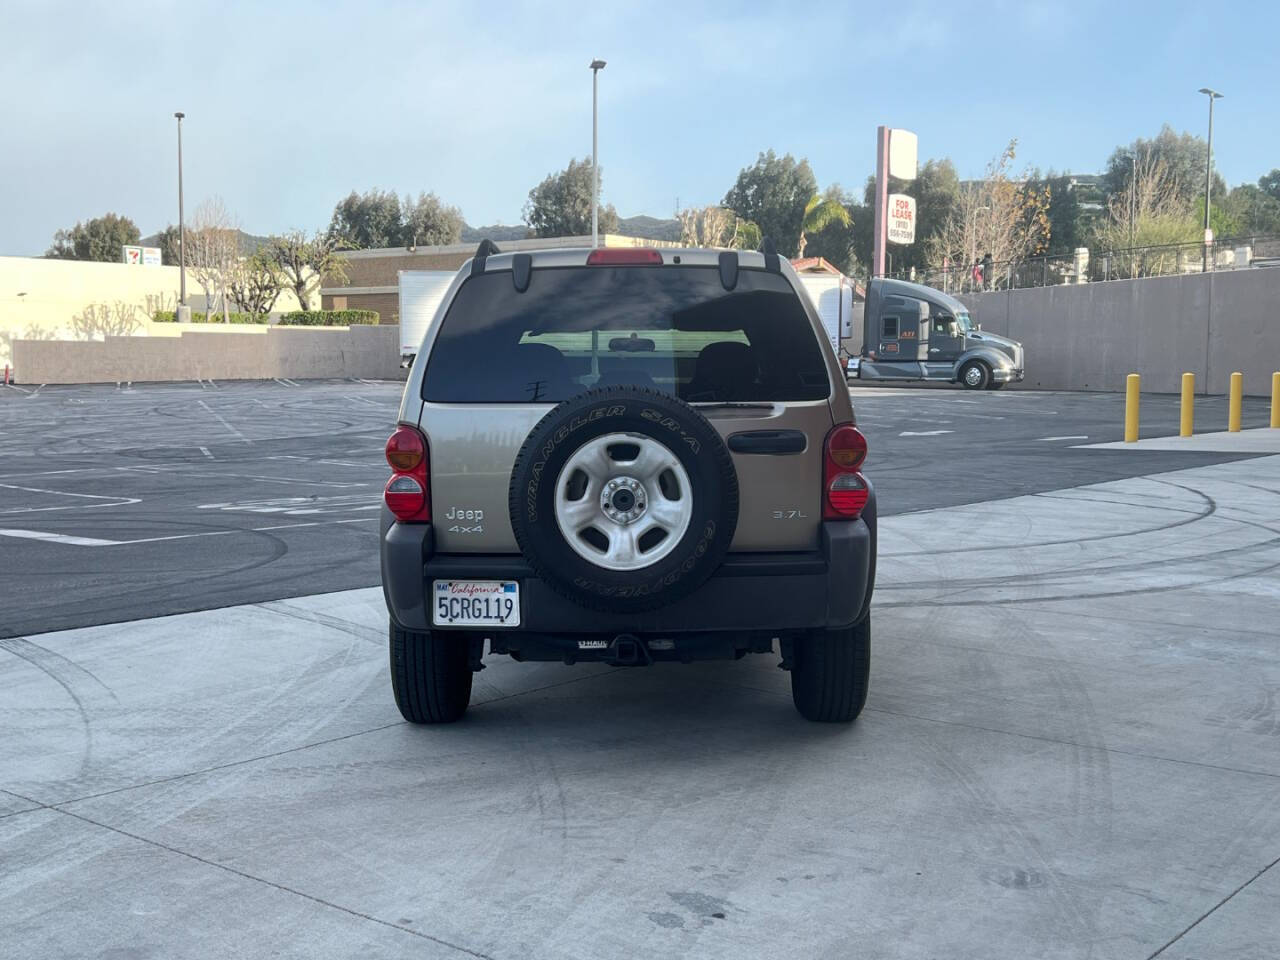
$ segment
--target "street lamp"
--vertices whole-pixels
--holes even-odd
[[[592,216],[592,248],[598,247],[598,203],[600,186],[599,182],[598,159],[598,72],[606,66],[606,61],[596,58],[590,64],[593,76],[593,145],[592,149],[593,171]]]
[[[182,141],[182,121],[185,115],[182,111],[173,113],[177,123],[178,163],[179,238],[180,295],[177,319],[181,322],[184,318],[186,302],[185,263],[185,227],[183,203]]]
[[[1209,120],[1206,162],[1205,201],[1204,226],[1204,255],[1202,271],[1208,271],[1212,236],[1210,229],[1211,184],[1212,170],[1212,150],[1214,101],[1224,96],[1211,88],[1200,88],[1198,92],[1207,96],[1209,100]]]

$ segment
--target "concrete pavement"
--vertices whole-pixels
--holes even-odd
[[[795,716],[777,658],[643,669],[525,664],[489,657],[467,719],[447,728],[414,728],[399,722],[386,679],[385,614],[376,588],[0,640],[0,940],[15,956],[583,958],[678,955],[691,957],[1250,958],[1270,956],[1280,938],[1276,860],[1280,857],[1280,457],[1268,457],[883,518],[870,703],[852,728],[809,725]]]
[[[1085,449],[1120,449],[1169,452],[1196,452],[1250,454],[1280,454],[1280,429],[1263,427],[1233,432],[1217,431],[1195,434],[1189,437],[1174,436],[1152,437],[1141,439],[1133,443],[1115,442],[1081,445]]]

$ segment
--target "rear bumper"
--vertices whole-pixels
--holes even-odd
[[[381,549],[383,591],[391,618],[406,629],[429,630],[428,592],[435,579],[499,579],[519,581],[521,596],[521,632],[544,634],[660,634],[779,631],[844,627],[859,621],[868,609],[874,585],[876,545],[876,505],[873,492],[859,520],[824,522],[819,549],[811,552],[730,554],[708,581],[684,599],[658,609],[630,614],[616,614],[587,609],[561,596],[533,574],[521,555],[436,554],[431,524],[393,524],[384,508]],[[490,635],[508,632],[491,628],[476,628]]]

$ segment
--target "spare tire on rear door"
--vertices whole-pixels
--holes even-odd
[[[516,457],[509,492],[510,520],[522,552],[535,573],[563,596],[592,609],[623,612],[651,609],[673,602],[701,585],[720,564],[732,540],[738,515],[737,476],[727,448],[708,420],[685,402],[655,391],[636,387],[611,387],[587,391],[556,406],[534,427]]]

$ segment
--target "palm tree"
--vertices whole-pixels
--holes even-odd
[[[829,196],[825,198],[815,193],[805,206],[798,243],[798,258],[803,258],[807,242],[806,234],[810,232],[818,232],[834,222],[847,227],[851,221],[848,211],[837,199]]]

